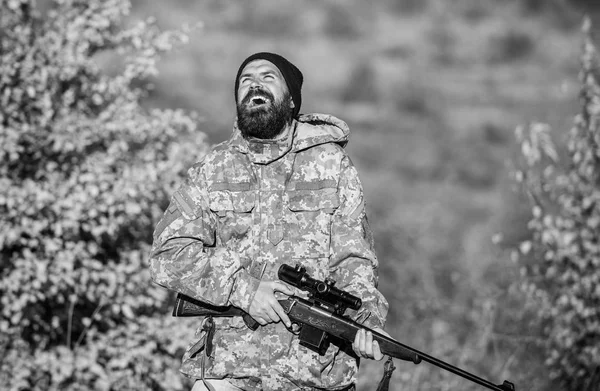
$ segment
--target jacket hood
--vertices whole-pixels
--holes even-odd
[[[318,145],[328,143],[336,143],[344,147],[348,142],[350,133],[348,125],[343,121],[331,115],[315,113],[311,114],[302,114],[298,117],[293,147],[294,151],[298,151]]]
[[[345,122],[333,116],[324,114],[312,113],[314,114],[301,114],[294,122],[294,126],[291,134],[282,139],[274,140],[258,140],[260,139],[246,140],[237,127],[237,120],[234,126],[234,131],[229,144],[243,153],[248,154],[251,160],[256,163],[268,164],[280,158],[289,152],[297,152],[315,146],[328,143],[337,143],[343,147],[347,144],[349,137],[349,127]]]

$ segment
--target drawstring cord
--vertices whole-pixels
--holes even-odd
[[[215,391],[214,387],[209,383],[205,379],[205,372],[206,362],[208,358],[212,354],[213,342],[213,337],[215,330],[215,324],[213,319],[210,315],[203,320],[202,326],[202,331],[203,335],[198,343],[204,343],[204,347],[200,361],[201,367],[201,379],[206,388],[210,391]]]

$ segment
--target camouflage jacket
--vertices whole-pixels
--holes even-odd
[[[303,264],[311,276],[318,279],[333,278],[337,286],[362,298],[363,305],[359,311],[347,312],[349,316],[370,327],[383,327],[388,307],[386,300],[376,288],[378,263],[373,249],[371,232],[366,219],[362,187],[356,170],[343,148],[348,141],[349,129],[345,123],[334,117],[321,114],[301,115],[293,125],[293,130],[283,141],[245,140],[235,126],[232,139],[215,147],[203,159],[189,170],[187,180],[173,195],[171,203],[155,230],[150,265],[153,280],[162,286],[214,305],[232,305],[247,311],[261,279],[276,279],[280,264]],[[311,388],[339,389],[356,382],[357,360],[332,344],[323,357],[299,345],[297,336],[289,332],[281,322],[260,327],[254,332],[247,328],[240,317],[232,318],[215,318],[216,328],[212,353],[204,367],[206,378],[231,378],[259,382],[264,390]],[[201,372],[199,358],[190,356],[189,351],[183,358],[182,373],[199,379]]]

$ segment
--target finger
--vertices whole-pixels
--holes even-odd
[[[356,333],[355,338],[352,347],[353,351],[359,356],[361,356],[360,349],[360,338],[361,330],[360,330]]]
[[[365,336],[365,353],[366,357],[371,358],[373,358],[373,339],[371,331],[366,331]]]
[[[361,357],[365,357],[365,340],[366,338],[364,329],[360,329],[358,333],[356,333],[356,338],[355,340],[356,348],[355,352]]]
[[[277,301],[273,304],[272,308],[276,313],[277,314],[279,319],[284,323],[286,327],[290,328],[291,326],[291,322],[287,314],[281,305]]]
[[[360,351],[363,357],[367,357],[369,356],[367,353],[367,333],[364,328],[361,330],[360,343]]]
[[[373,358],[378,361],[380,361],[383,357],[383,355],[380,349],[380,347],[377,341],[373,341]]]
[[[279,321],[280,319],[276,312],[275,311],[272,307],[266,307],[264,311],[267,319],[265,320],[269,321],[269,320],[275,323]]]
[[[261,326],[265,326],[267,323],[262,317],[258,316],[254,317],[254,318]]]

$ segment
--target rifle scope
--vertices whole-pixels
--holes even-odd
[[[295,268],[285,264],[279,268],[278,275],[279,279],[300,289],[307,291],[314,296],[315,299],[325,302],[336,307],[349,308],[353,310],[357,310],[361,307],[362,303],[361,299],[343,290],[334,287],[335,281],[327,279],[326,281],[320,281],[309,276],[304,266],[297,264]]]

